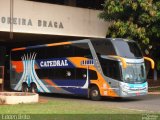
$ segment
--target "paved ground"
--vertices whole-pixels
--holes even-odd
[[[92,102],[94,104],[103,104],[109,106],[116,107],[114,108],[127,109],[139,111],[143,111],[158,112],[160,113],[160,94],[152,94],[145,96],[138,97],[136,98],[132,98],[117,100],[110,98],[103,98],[102,101],[91,101],[86,98],[78,97],[69,96],[63,95],[47,94],[41,94],[40,97],[40,99],[47,100],[63,100],[72,101],[81,102],[83,105],[83,102],[90,102],[88,103]]]

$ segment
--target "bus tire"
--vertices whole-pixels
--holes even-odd
[[[99,90],[97,86],[92,86],[90,89],[89,96],[90,94],[90,99],[94,101],[98,101],[101,100],[101,96]]]
[[[33,84],[32,82],[30,90],[32,93],[37,93],[38,91],[37,86],[34,82]]]
[[[23,83],[22,86],[22,92],[28,92],[29,90],[27,83]]]

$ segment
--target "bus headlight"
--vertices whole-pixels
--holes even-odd
[[[120,88],[121,92],[120,94],[123,96],[127,96],[128,94],[128,92],[129,88],[130,88],[128,84],[126,83],[121,82],[120,84]]]
[[[128,91],[129,87],[127,83],[120,83],[121,90],[124,91]]]

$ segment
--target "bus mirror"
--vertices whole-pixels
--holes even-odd
[[[127,64],[125,59],[119,56],[115,56],[111,55],[112,56],[108,56],[110,57],[118,59],[122,62],[122,67],[125,69],[127,66]]]
[[[154,61],[150,58],[149,57],[145,57],[143,58],[151,63],[151,68],[154,69],[155,65]]]

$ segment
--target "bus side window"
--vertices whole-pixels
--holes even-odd
[[[64,45],[60,48],[62,49],[59,49],[59,53],[61,56],[62,57],[73,57],[74,53],[74,48],[70,45]]]
[[[108,55],[116,55],[114,47],[112,43],[110,42],[112,41],[105,41],[105,47],[107,48],[106,53]]]
[[[74,55],[76,57],[84,57],[92,59],[93,58],[89,47],[88,43],[80,43],[76,44],[73,44],[74,48],[74,52],[75,50]]]
[[[62,68],[64,69],[60,68],[55,68],[54,71],[54,79],[57,80],[64,80],[68,79],[71,80],[75,80],[75,69],[71,69],[67,68],[68,69]]]
[[[87,79],[87,69],[79,68],[77,68],[76,71],[76,79],[85,80]],[[97,80],[98,78],[96,71],[93,70],[89,70],[89,79],[92,80]]]
[[[76,71],[76,80],[86,80],[87,76],[87,69],[79,68],[77,68]]]
[[[22,51],[14,51],[10,53],[12,54],[11,55],[12,61],[21,61],[22,60],[21,57],[25,55],[23,54],[26,52]]]
[[[121,75],[120,77],[121,72],[120,68],[119,63],[118,61],[109,60],[101,58],[100,63],[101,61],[102,67],[102,68],[104,75],[106,75],[108,77],[113,78],[111,79],[121,80]]]
[[[39,79],[49,79],[49,76],[48,75],[51,71],[47,69],[36,69],[36,73]]]
[[[92,80],[97,80],[98,79],[97,72],[93,70],[89,70],[89,79]]]
[[[45,51],[44,57],[45,59],[58,58],[60,57],[60,53],[59,52],[61,48],[60,46],[49,46],[51,47],[46,47],[44,53]],[[48,53],[49,53],[49,54],[48,55]]]

